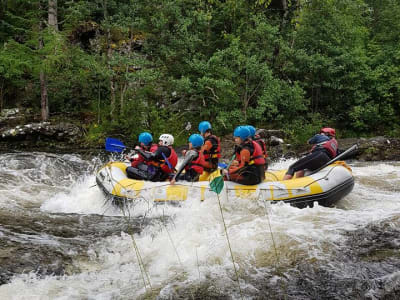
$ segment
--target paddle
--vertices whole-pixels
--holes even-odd
[[[124,151],[127,148],[120,140],[108,137],[106,139],[105,147],[106,151],[112,152],[116,152],[120,153]]]
[[[180,175],[186,165],[190,163],[197,155],[196,151],[192,150],[188,150],[186,153],[184,160],[181,164],[173,178],[173,179],[177,181],[178,176]]]
[[[308,174],[306,175],[308,176],[318,172],[329,165],[351,153],[352,152],[357,150],[358,149],[358,145],[356,144],[354,145],[331,160],[319,168]]]

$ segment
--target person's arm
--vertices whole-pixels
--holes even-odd
[[[201,149],[202,152],[206,151],[210,151],[213,146],[212,142],[209,140],[205,141],[205,142]]]
[[[179,176],[182,172],[185,167],[192,161],[197,158],[198,155],[196,151],[192,150],[188,150],[190,151],[187,151],[183,162],[182,163],[170,183],[172,185],[176,182],[178,181]]]
[[[239,164],[236,166],[231,166],[229,169],[229,174],[235,173],[240,169],[244,167],[250,160],[251,155],[249,150],[247,148],[243,148],[240,153],[240,164]]]

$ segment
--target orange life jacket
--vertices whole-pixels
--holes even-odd
[[[246,165],[263,165],[265,164],[265,160],[263,152],[261,146],[256,142],[251,140],[251,141],[247,140],[242,146],[243,147],[237,147],[236,152],[236,159],[239,163],[240,165],[241,159],[240,153],[243,148],[247,148],[249,150],[250,154],[250,161],[246,163],[248,164]]]
[[[204,142],[208,141],[209,139],[213,146],[212,147],[209,151],[205,151],[203,152],[205,161],[208,161],[212,159],[213,158],[220,158],[221,156],[220,151],[221,153],[221,146],[220,139],[214,135],[209,135],[211,136],[206,137]]]

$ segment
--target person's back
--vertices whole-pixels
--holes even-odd
[[[224,172],[227,179],[245,185],[254,185],[262,182],[265,177],[264,168],[265,160],[260,145],[250,139],[249,140],[250,132],[245,126],[239,126],[234,130],[236,161],[234,165],[233,163],[229,169]]]
[[[201,135],[204,139],[204,143],[201,150],[204,156],[204,167],[205,171],[210,172],[215,171],[218,167],[219,158],[221,157],[221,146],[220,139],[215,135],[212,132],[211,124],[207,121],[202,121],[199,125],[199,130]]]
[[[300,177],[304,176],[305,170],[309,170],[313,171],[316,170],[322,166],[327,163],[337,155],[338,147],[338,143],[335,137],[336,133],[333,128],[322,128],[319,134],[314,135],[312,138],[308,140],[309,144],[313,145],[308,155],[300,159],[290,166],[283,179],[283,180],[287,180],[292,178],[296,172],[296,177]]]
[[[249,129],[250,133],[250,138],[259,145],[260,145],[262,151],[262,155],[263,155],[265,161],[264,168],[266,171],[268,168],[267,158],[268,156],[267,147],[265,142],[261,137],[259,134],[257,134],[255,126],[249,125],[245,126]]]

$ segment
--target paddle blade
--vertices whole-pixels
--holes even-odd
[[[105,147],[106,151],[115,152],[121,153],[126,147],[122,142],[117,139],[107,137],[106,140]]]
[[[224,186],[224,182],[223,177],[218,170],[214,172],[210,175],[211,182],[210,183],[210,189],[215,192],[215,193],[220,194]],[[216,175],[220,175],[218,176],[214,176]],[[217,174],[214,175],[214,173],[215,173]]]
[[[227,164],[223,163],[218,163],[218,167],[220,167],[222,169],[226,169],[227,168]]]

